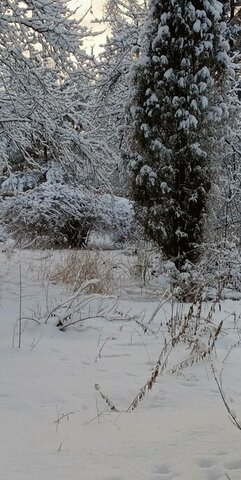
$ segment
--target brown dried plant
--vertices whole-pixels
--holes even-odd
[[[85,282],[94,279],[98,279],[99,281],[90,285],[86,293],[109,294],[114,294],[118,290],[120,281],[115,265],[112,260],[101,254],[101,252],[71,250],[63,258],[61,263],[54,267],[49,273],[49,280],[52,282],[63,283],[72,287],[76,290]]]
[[[212,320],[218,306],[220,308],[221,289],[219,288],[216,296],[205,315],[203,315],[203,305],[202,294],[190,306],[187,313],[183,313],[183,305],[177,302],[176,309],[172,308],[170,320],[167,323],[169,334],[169,341],[165,340],[163,347],[150,377],[134,398],[127,409],[127,412],[135,410],[148,392],[152,390],[159,376],[165,373],[170,374],[179,374],[185,369],[200,361],[211,357],[213,351],[218,338],[222,332],[223,324],[223,319],[216,326]],[[182,361],[168,369],[167,367],[172,351],[181,343],[187,344],[191,353]]]

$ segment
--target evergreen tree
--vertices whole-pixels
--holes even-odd
[[[128,166],[131,178],[131,191],[136,204],[136,214],[148,236],[159,244],[167,256],[174,259],[177,266],[181,267],[187,259],[195,262],[198,257],[198,247],[203,240],[205,219],[212,175],[218,158],[222,155],[222,142],[223,126],[228,116],[228,107],[226,101],[229,68],[228,43],[225,39],[225,28],[223,5],[216,0],[150,0],[149,12],[142,38],[142,54],[138,62],[133,65],[130,77],[131,88],[128,109],[128,122],[131,153]]]

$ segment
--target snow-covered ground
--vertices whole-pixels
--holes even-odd
[[[241,433],[229,419],[210,368],[211,361],[207,359],[182,370],[179,375],[162,374],[134,412],[125,412],[140,389],[150,377],[167,335],[166,323],[172,306],[167,302],[149,325],[148,321],[158,304],[158,300],[152,301],[143,300],[141,294],[132,297],[125,292],[116,302],[115,298],[93,300],[93,309],[100,301],[113,306],[104,315],[86,320],[82,326],[70,327],[63,332],[56,327],[56,319],[51,317],[45,325],[46,311],[72,294],[64,285],[49,284],[44,278],[45,260],[53,257],[47,252],[1,252],[0,257],[0,375],[1,379],[0,400],[0,421],[1,437],[0,460],[0,480],[128,480],[241,480]],[[223,387],[229,407],[241,418],[241,348],[238,344],[239,338],[241,303],[226,299],[216,314],[216,321],[224,320],[223,330],[217,342],[212,358],[218,375],[223,368]],[[186,346],[180,345],[171,352],[166,370],[190,354]],[[21,308],[23,330],[20,350],[18,346],[18,321]],[[25,317],[44,320],[39,324],[30,319],[26,324]],[[151,328],[146,332],[139,320]],[[105,402],[101,393],[109,398],[110,406]],[[117,411],[111,410],[112,404]]]

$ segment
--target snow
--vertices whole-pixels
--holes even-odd
[[[148,99],[146,103],[149,107],[150,106],[160,103],[159,102],[158,98],[155,93],[152,93],[152,94]]]
[[[173,75],[173,73],[174,73],[172,68],[171,68],[167,70],[166,71],[163,76],[164,76],[165,79],[168,80],[172,79]]]
[[[186,84],[186,79],[185,79],[182,77],[180,77],[178,81],[178,85],[180,88],[184,88]]]
[[[188,130],[192,128],[197,128],[198,122],[197,118],[193,115],[187,113],[189,112],[184,112],[187,114],[186,118],[181,121],[179,127],[181,129],[186,129]]]
[[[143,132],[145,138],[148,138],[150,135],[151,131],[149,125],[145,123],[143,123],[142,125],[141,123],[140,130],[142,132]]]
[[[158,31],[158,38],[164,39],[169,38],[170,34],[169,28],[168,25],[160,25]]]
[[[201,29],[201,23],[199,19],[197,19],[194,24],[193,27],[194,32],[199,33]]]
[[[199,82],[198,86],[199,88],[200,93],[203,93],[207,88],[207,83],[205,82]]]
[[[212,110],[211,108],[207,114],[207,118],[217,122],[220,122],[222,120],[223,112],[222,108],[218,107],[213,107]]]
[[[157,176],[156,174],[150,166],[146,165],[144,165],[140,170],[140,172],[137,178],[137,182],[143,183],[142,182],[142,180],[144,176],[147,176],[148,178],[149,183],[152,185],[154,185],[157,178]]]
[[[165,55],[161,55],[160,60],[161,64],[164,65],[168,65],[169,62],[167,56]],[[155,58],[160,58],[158,57],[157,57]]]
[[[206,158],[206,153],[201,147],[199,143],[194,143],[190,145],[190,148],[193,153],[198,156],[202,157],[204,155]]]
[[[200,101],[201,107],[202,109],[206,109],[208,106],[208,102],[209,104],[208,98],[206,96],[202,95],[201,97],[200,95]]]
[[[157,335],[145,334],[135,321],[128,320],[124,315],[114,320],[97,318],[88,321],[79,329],[70,328],[60,333],[53,318],[47,324],[28,322],[24,329],[21,348],[17,349],[17,328],[15,328],[15,347],[12,346],[14,329],[19,316],[19,264],[22,270],[22,314],[30,316],[32,310],[44,313],[46,302],[58,302],[69,294],[64,286],[48,284],[42,278],[41,273],[57,260],[61,253],[56,251],[34,252],[29,251],[17,252],[6,249],[0,255],[0,285],[1,325],[0,348],[1,374],[0,411],[1,439],[0,459],[2,480],[67,480],[124,480],[128,479],[149,480],[226,480],[240,480],[241,470],[240,450],[241,446],[241,433],[233,425],[228,417],[212,375],[208,359],[185,369],[180,375],[163,374],[134,413],[125,413],[134,397],[149,377],[158,357],[166,330],[164,320],[172,306],[167,302],[152,322],[151,327]],[[222,301],[222,310],[216,313],[215,321],[224,320],[224,331],[217,342],[214,363],[216,370],[223,369],[223,388],[232,413],[241,418],[240,395],[240,368],[241,354],[239,345],[230,350],[237,340],[240,329],[238,321],[241,310],[241,301]],[[141,316],[142,311],[148,320],[158,305],[158,301],[144,300],[144,293],[139,292],[137,297],[126,296],[122,293],[118,300],[118,310]],[[170,357],[170,366],[188,352],[180,344]],[[100,391],[110,399],[119,412],[110,411],[94,385],[99,384]]]

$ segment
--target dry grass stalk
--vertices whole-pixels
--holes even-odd
[[[170,355],[173,348],[171,344],[171,342],[168,344],[165,343],[163,348],[159,356],[158,360],[154,369],[152,372],[151,376],[135,397],[127,409],[126,412],[134,411],[142,400],[143,400],[147,392],[151,391],[158,378],[164,371],[166,367],[168,361],[169,355]]]
[[[156,270],[158,270],[160,265],[160,254],[152,250],[148,250],[147,248],[138,248],[134,261],[130,262],[129,267],[130,277],[137,278],[140,282],[141,287],[147,288],[151,286],[151,283],[156,274]],[[155,288],[154,290],[153,294],[155,292]]]
[[[99,384],[95,384],[95,390],[96,390],[112,412],[119,412],[119,411],[108,397],[101,391],[100,386]]]
[[[116,337],[107,337],[103,343],[101,347],[98,352],[97,356],[95,358],[95,362],[96,362],[102,358],[102,352],[105,346],[109,341],[113,341],[116,340]]]
[[[144,398],[149,391],[151,391],[159,376],[165,373],[172,374],[177,374],[182,372],[186,368],[210,356],[214,349],[217,340],[222,331],[223,323],[223,319],[216,327],[212,322],[212,318],[217,308],[220,304],[221,291],[219,289],[216,297],[212,303],[205,317],[202,317],[202,295],[190,306],[187,313],[183,315],[183,305],[177,304],[176,313],[172,308],[170,321],[168,323],[170,337],[169,341],[165,341],[164,345],[150,377],[135,397],[129,406],[127,412],[135,410],[139,404]],[[191,348],[191,353],[188,358],[183,360],[168,370],[167,369],[169,358],[174,348],[181,343],[188,343],[189,348]]]
[[[55,421],[53,422],[56,426],[56,433],[57,431],[59,426],[63,419],[67,419],[65,420],[69,421],[69,417],[75,413],[72,411],[66,412],[68,413],[63,413],[63,409],[64,403],[63,401],[61,408],[58,410],[57,408],[57,413],[58,415]]]
[[[230,420],[237,429],[241,431],[241,422],[237,420],[236,415],[236,413],[231,409],[229,404],[226,398],[223,388],[222,381],[222,376],[220,372],[220,379],[218,379],[215,370],[214,366],[212,363],[211,367],[215,382],[216,382],[219,392],[220,395],[224,405],[228,413],[229,418]]]
[[[76,293],[59,304],[55,305],[47,314],[44,323],[46,324],[51,317],[57,317],[57,312],[59,316],[61,313],[61,318],[59,319],[59,323],[64,324],[70,317],[70,315],[73,316],[73,312],[77,311],[81,304],[83,308],[83,304],[86,300],[82,298],[82,294],[93,284],[98,283],[98,279],[94,279],[87,281],[83,282],[80,287]],[[62,312],[63,308],[65,313],[63,317]],[[87,301],[91,301],[91,298],[87,298]]]
[[[74,290],[76,290],[86,281],[98,278],[99,282],[88,286],[87,293],[108,294],[113,294],[117,290],[119,278],[114,274],[115,270],[115,266],[112,261],[101,255],[101,252],[85,251],[70,251],[64,258],[61,265],[59,265],[52,270],[49,274],[49,280],[52,282],[63,283],[67,285],[73,286]]]

